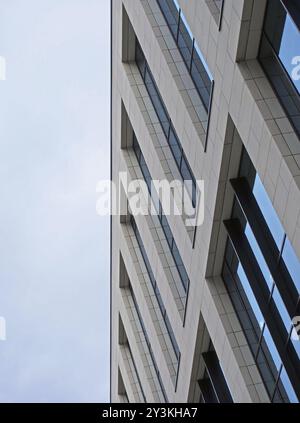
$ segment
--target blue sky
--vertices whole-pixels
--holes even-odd
[[[0,193],[1,197],[0,218],[0,316],[5,316],[7,328],[7,340],[0,343],[0,402],[108,401],[109,372],[109,219],[96,216],[96,187],[99,180],[109,178],[109,54],[110,19],[109,0],[2,0],[0,8],[0,54],[7,60],[6,81],[0,81]]]

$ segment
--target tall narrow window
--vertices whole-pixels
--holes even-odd
[[[147,255],[145,247],[133,216],[131,216],[130,222],[136,237],[146,268],[154,293],[158,303],[161,314],[165,323],[166,329],[170,339],[176,357],[178,362],[178,367],[179,365],[180,355],[180,351],[176,340],[174,332],[167,314],[165,306],[163,301],[153,272]]]
[[[185,267],[178,249],[170,227],[167,220],[166,216],[164,215],[160,201],[156,199],[153,204],[157,207],[156,211],[163,231],[178,272],[180,277],[180,280],[185,292],[188,293],[189,285],[189,279]],[[134,134],[133,148],[135,152],[136,156],[145,180],[149,192],[153,197],[152,182],[152,178],[137,140]]]
[[[191,182],[191,189],[189,193],[192,200],[193,208],[196,204],[196,180],[184,152],[163,101],[160,95],[152,74],[140,45],[137,40],[136,45],[136,63],[139,69],[149,95],[158,118],[169,145],[171,151],[178,169],[183,180]],[[189,184],[187,184],[187,189],[189,188]]]
[[[300,25],[300,5],[298,1],[292,1],[268,0],[265,21],[261,43],[259,58],[261,64],[292,124],[297,134],[300,138]]]
[[[157,0],[158,3],[172,34],[184,62],[197,90],[203,106],[202,120],[206,120],[206,136],[208,133],[209,121],[211,109],[211,105],[213,93],[214,83],[211,73],[208,67],[185,18],[176,0]]]

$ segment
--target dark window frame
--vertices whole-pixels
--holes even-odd
[[[266,31],[266,24],[268,17],[268,13],[270,1],[277,1],[292,19],[299,30],[299,24],[297,24],[289,12],[288,8],[284,5],[282,0],[268,0],[265,12],[263,26],[262,34],[259,47],[258,60],[261,65],[263,70],[277,97],[281,105],[285,111],[290,123],[298,137],[300,140],[300,95],[289,73],[275,49]],[[285,85],[287,83],[286,92],[290,91],[289,95],[281,95],[280,91],[280,87],[273,82],[272,77],[264,61],[265,59],[263,51],[265,47],[266,43],[272,54],[271,58],[276,62],[277,66],[281,69],[282,75],[285,80]],[[297,111],[295,114],[291,114],[286,102],[288,98],[291,101],[296,101],[297,104],[293,103],[293,105]]]
[[[205,142],[203,147],[205,152],[207,151],[208,138],[212,105],[212,100],[214,92],[214,80],[210,71],[207,71],[208,67],[207,63],[202,59],[198,53],[200,50],[195,39],[186,26],[184,16],[181,8],[177,9],[176,3],[172,0],[157,0],[157,3],[165,20],[187,69],[190,76],[198,93],[203,106],[207,114],[207,124]],[[169,5],[169,1],[172,1],[174,9],[176,9],[178,14],[176,36],[167,17],[167,14],[165,10],[165,5]],[[205,79],[210,79],[210,87],[207,87],[204,82],[202,87],[198,82],[192,70],[196,68],[197,70],[197,74],[202,81],[204,81],[200,74],[204,72]],[[207,92],[208,96],[208,103],[202,92],[204,87]],[[185,38],[190,38],[186,41],[185,46],[180,44],[180,34],[182,42]],[[197,65],[197,60],[203,68],[201,73]],[[223,15],[224,0],[221,7],[220,15]],[[221,27],[221,22],[222,16],[221,17],[219,25],[219,30]],[[187,58],[186,56],[186,52],[189,51]],[[163,1],[164,6],[163,7],[161,1]],[[188,37],[184,36],[188,33]],[[180,29],[182,26],[182,32]],[[170,6],[169,9],[171,11]],[[174,16],[174,15],[170,12]]]
[[[162,298],[155,279],[143,242],[135,220],[131,214],[130,218],[130,222],[138,244],[150,281],[162,315],[174,352],[178,362],[177,373],[179,372],[180,355],[181,355],[179,347],[174,333],[167,314],[166,309],[163,303]]]
[[[198,382],[204,398],[205,400],[205,394],[201,388],[201,381],[202,383],[202,388],[208,388],[207,379],[208,379],[212,388],[214,392],[214,396],[218,403],[234,403],[230,392],[216,353],[214,349],[201,354],[205,365],[206,370],[207,380],[205,377]],[[209,402],[206,399],[205,402]]]
[[[275,270],[281,261],[283,246],[279,250],[276,245],[273,245],[273,256],[268,249],[268,242],[275,243],[263,217],[258,215],[255,205],[256,201],[250,189],[245,184],[251,183],[252,187],[257,174],[245,149],[240,163],[239,178],[230,181],[235,195],[235,200],[232,212],[232,218],[224,222],[228,237],[226,251],[222,273],[228,293],[231,299],[238,318],[248,341],[253,356],[257,361],[259,351],[263,351],[263,348],[268,348],[263,336],[264,328],[261,333],[256,352],[251,348],[252,344],[241,313],[247,313],[250,303],[239,310],[233,296],[234,292],[229,290],[227,277],[229,276],[234,284],[237,284],[232,266],[226,257],[229,245],[237,259],[235,266],[240,262],[252,289],[259,307],[275,345],[281,360],[281,364],[275,383],[273,392],[268,391],[271,401],[278,402],[287,398],[280,378],[284,367],[287,373],[295,394],[300,401],[300,360],[292,344],[291,337],[293,328],[292,323],[293,312],[299,311],[299,293],[293,290],[294,300],[290,308],[291,326],[289,331],[285,327],[273,296],[275,285],[283,300],[285,295],[281,295],[285,288],[284,283],[294,284],[286,278],[280,285],[275,273],[272,290],[270,292],[255,256],[244,233],[245,222],[252,226],[254,235],[268,266]],[[237,204],[243,217],[241,222],[238,217],[233,217]],[[256,223],[253,219],[252,213],[262,220],[259,226],[255,228]],[[259,332],[253,327],[253,332],[257,338]],[[249,315],[247,325],[251,324],[252,320]],[[264,376],[258,364],[257,365],[262,377]],[[266,365],[271,364],[266,356]],[[285,234],[283,241],[283,245],[287,239]],[[245,263],[245,253],[248,261]],[[270,372],[274,373],[271,365]],[[242,296],[239,301],[244,302]],[[266,243],[261,239],[265,237]],[[288,275],[283,274],[283,279]],[[237,293],[241,294],[238,288]],[[245,299],[247,297],[244,291]],[[240,282],[243,291],[242,283]]]
[[[157,376],[158,380],[165,402],[167,403],[169,402],[160,373],[152,348],[146,329],[144,323],[143,319],[141,315],[140,309],[137,302],[131,283],[129,285],[129,289],[134,305],[143,334],[148,348],[155,372]]]
[[[197,198],[197,190],[196,179],[189,164],[170,117],[164,102],[161,96],[143,51],[137,39],[136,40],[136,64],[139,70],[149,96],[153,105],[156,114],[158,118],[177,167],[183,181],[192,181],[192,193],[190,193],[193,207],[196,208]],[[157,97],[161,109],[166,118],[165,120],[162,120],[158,110],[159,109],[152,98]],[[190,174],[190,179],[185,179],[182,170],[183,163]],[[155,91],[155,95],[149,91],[149,87],[150,83],[147,83],[147,75]],[[175,147],[180,153],[179,157],[175,152]],[[174,142],[170,142],[172,138]]]
[[[163,213],[162,207],[160,201],[158,203],[159,207],[158,214],[158,218],[162,229],[164,233],[172,256],[180,278],[183,287],[186,294],[186,306],[188,297],[190,281],[182,259],[166,217]],[[152,180],[151,175],[148,168],[139,144],[134,133],[133,146],[133,150],[135,154],[148,189],[151,198],[151,184]],[[168,232],[172,234],[172,239],[169,239],[166,230],[166,226],[167,224]],[[178,252],[180,262],[178,262],[178,257],[174,254],[175,248]],[[145,169],[151,179],[147,180],[149,179],[145,175]],[[141,166],[141,161],[145,162],[144,163],[144,167]],[[165,220],[166,224],[163,224],[163,220]]]

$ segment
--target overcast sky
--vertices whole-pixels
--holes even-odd
[[[109,178],[109,48],[110,24],[108,0],[0,0],[0,56],[5,56],[7,63],[6,80],[0,82],[0,316],[6,317],[7,341],[0,341],[0,402],[107,401],[109,382],[109,220],[96,215],[96,181]]]

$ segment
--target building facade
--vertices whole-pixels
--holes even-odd
[[[299,402],[300,396],[300,182],[300,6],[299,0],[112,0],[112,98],[111,169],[119,211],[112,216],[111,225],[111,402],[253,402]],[[168,213],[157,191],[152,189],[151,180],[189,182],[185,191],[197,217],[202,206],[205,219],[197,225],[187,218],[189,213]],[[135,213],[125,184],[120,182],[120,174],[140,189],[139,202],[149,213]],[[176,185],[170,195],[179,206]]]

